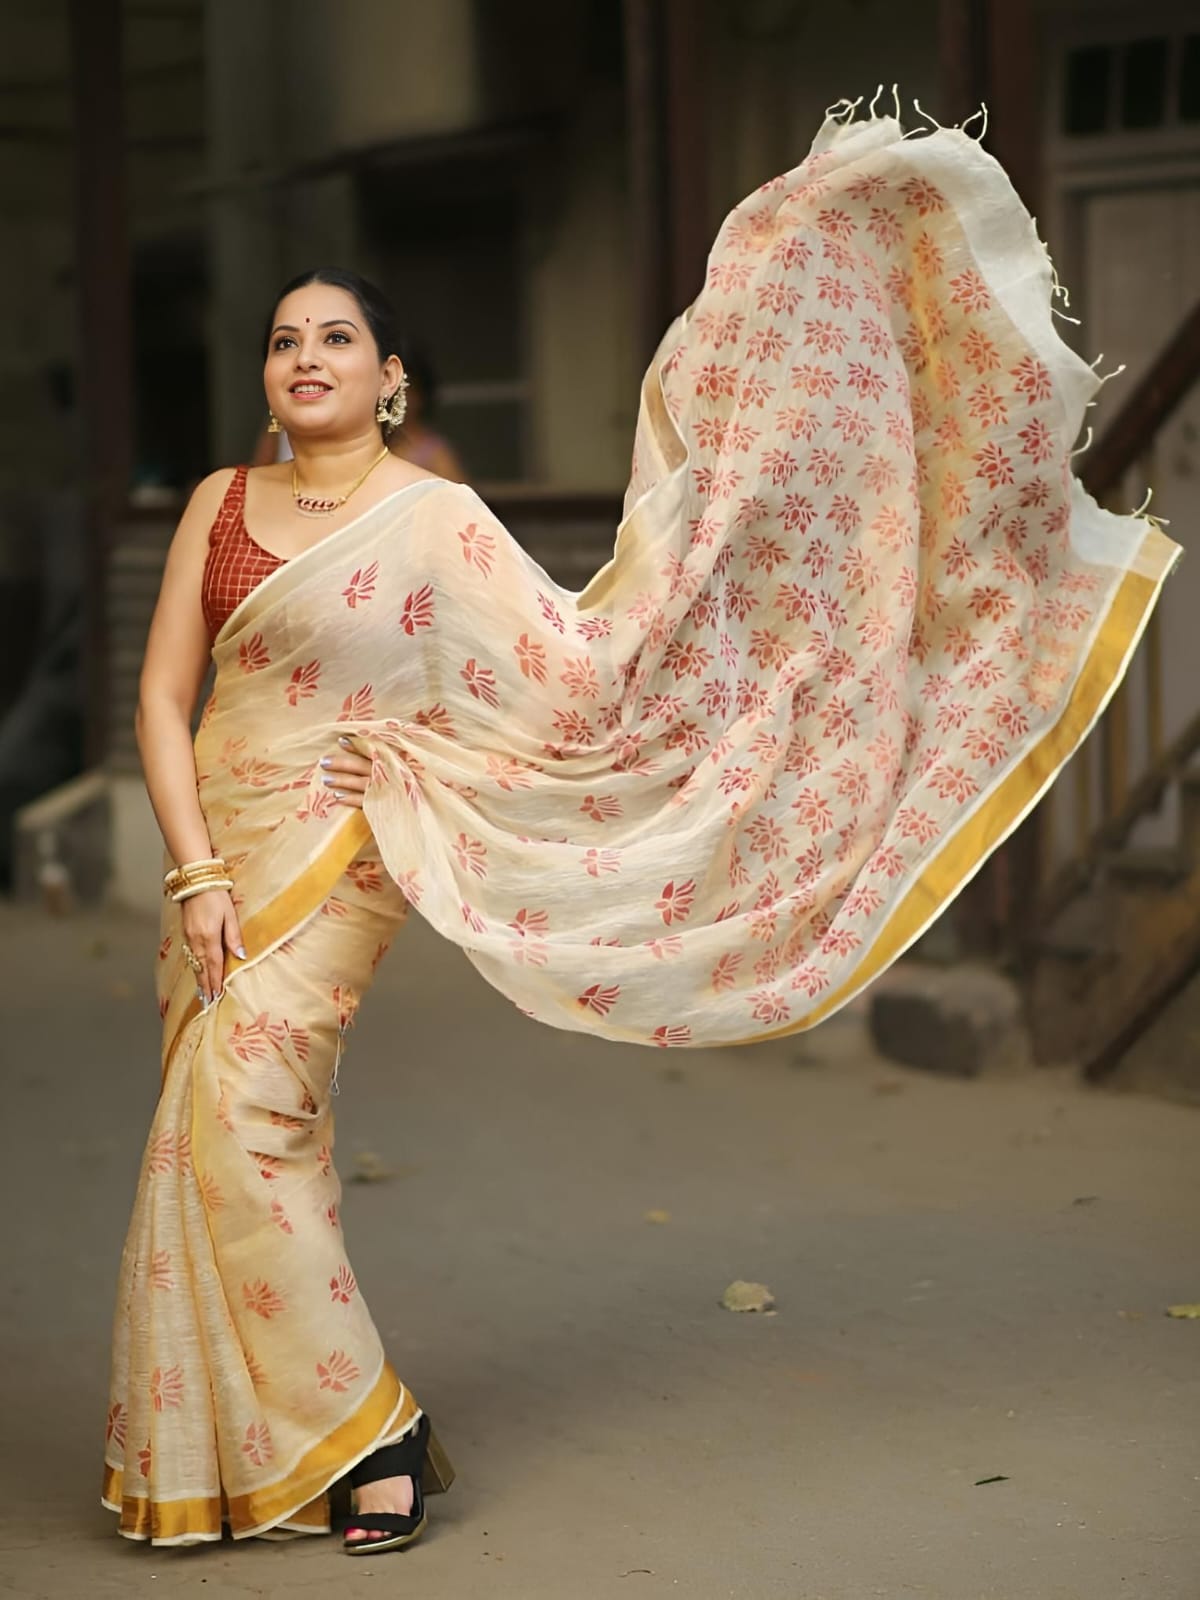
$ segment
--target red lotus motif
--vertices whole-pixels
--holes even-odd
[[[270,1320],[285,1309],[285,1299],[263,1279],[259,1278],[251,1282],[242,1283],[242,1300],[246,1309],[266,1320]]]
[[[677,885],[674,880],[666,882],[661,891],[659,899],[655,903],[664,923],[669,924],[683,920],[690,914],[696,890],[695,880],[690,879]]]
[[[315,1364],[319,1388],[329,1390],[335,1393],[344,1393],[360,1376],[360,1370],[344,1350],[332,1350],[324,1360]]]
[[[662,1048],[687,1046],[691,1039],[691,1028],[684,1025],[663,1025],[654,1029],[651,1035],[651,1039],[654,1044]]]
[[[420,629],[433,627],[435,620],[435,604],[433,586],[427,583],[419,589],[408,594],[402,608],[399,624],[405,633],[411,637]]]
[[[602,1016],[607,1016],[619,999],[620,989],[619,985],[605,986],[597,984],[591,986],[577,997],[577,1004]]]
[[[494,564],[497,546],[497,542],[494,536],[485,530],[481,530],[476,523],[472,523],[458,533],[462,554],[467,564],[473,566],[486,577],[490,577]]]
[[[184,1393],[184,1383],[182,1371],[178,1364],[164,1369],[158,1366],[152,1371],[150,1381],[150,1397],[153,1410],[160,1413],[166,1410],[178,1409],[182,1405]]]
[[[467,686],[468,692],[475,698],[494,709],[499,706],[499,696],[497,692],[495,674],[491,669],[479,665],[474,658],[469,658],[460,672],[460,676]]]
[[[247,1425],[241,1449],[243,1453],[254,1466],[263,1466],[273,1458],[274,1451],[268,1427],[265,1421]]]
[[[374,561],[364,569],[357,569],[352,575],[346,588],[341,592],[349,609],[356,609],[359,602],[367,602],[373,597],[379,570],[378,562]]]
[[[312,698],[318,690],[321,663],[318,659],[296,668],[291,674],[285,694],[288,703],[294,707],[302,700]]]
[[[248,673],[260,670],[270,665],[270,656],[261,633],[256,633],[238,647],[238,660],[241,670]]]
[[[330,1297],[334,1303],[348,1304],[357,1290],[356,1280],[353,1273],[348,1266],[343,1264],[329,1281]]]

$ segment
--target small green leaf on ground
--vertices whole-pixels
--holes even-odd
[[[1173,1318],[1182,1319],[1200,1319],[1200,1303],[1183,1303],[1166,1307],[1166,1315]]]

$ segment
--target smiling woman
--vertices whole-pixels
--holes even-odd
[[[346,526],[410,488],[435,489],[441,480],[392,456],[384,440],[403,417],[404,372],[393,349],[390,313],[376,290],[348,273],[314,271],[284,288],[264,337],[264,386],[271,410],[293,442],[294,462],[215,474],[198,489],[172,545],[143,669],[137,728],[147,784],[174,869],[160,964],[169,1063],[123,1271],[114,1360],[115,1406],[105,1500],[121,1512],[122,1532],[172,1543],[219,1537],[223,1513],[235,1532],[329,1527],[323,1491],[356,1460],[360,1524],[347,1533],[347,1546],[401,1547],[424,1528],[422,1489],[447,1486],[451,1470],[416,1403],[386,1363],[344,1255],[337,1219],[330,1100],[344,1035],[385,942],[408,908],[399,888],[384,879],[368,830],[352,863],[315,879],[347,920],[329,944],[334,922],[298,916],[286,948],[225,989],[237,966],[264,954],[250,885],[263,844],[304,820],[316,836],[360,815],[371,764],[328,731],[325,747],[301,758],[294,744],[284,763],[314,793],[290,816],[272,779],[286,768],[263,754],[198,763],[191,749],[190,718],[212,647],[247,602]],[[187,1268],[222,1280],[233,1320],[213,1327],[181,1288]],[[293,1244],[264,1277],[234,1267],[255,1224]],[[303,1419],[278,1414],[261,1390],[268,1371],[279,1386],[303,1378],[314,1394]],[[247,679],[279,655],[256,635],[238,647],[237,674]],[[310,1282],[341,1285],[325,1318],[302,1308]],[[215,726],[228,689],[221,675],[204,720]],[[231,1431],[250,1444],[229,1464],[220,1443]],[[213,787],[229,779],[242,795],[225,810]],[[135,1453],[120,1447],[144,1425],[153,1441]],[[197,1108],[215,1105],[219,1133],[213,1141]],[[312,673],[293,684],[292,705],[316,689]],[[153,1326],[143,1323],[143,1292],[157,1290]],[[149,1278],[141,1245],[149,1227],[155,1242]],[[198,1205],[209,1215],[203,1238],[194,1231]],[[219,1212],[233,1226],[227,1258]],[[246,802],[267,799],[269,818]],[[272,993],[248,997],[266,979]]]
[[[285,288],[264,341],[264,379],[273,429],[286,428],[294,450],[289,479],[295,508],[304,516],[327,516],[337,512],[387,458],[386,438],[403,421],[407,380],[395,349],[398,341],[389,306],[374,286],[353,274],[328,269],[303,274]],[[371,406],[384,443],[340,494],[301,489],[304,458],[311,473],[320,469],[312,458],[311,441],[327,439],[342,417],[365,414]]]
[[[472,493],[389,455],[383,438],[401,406],[403,374],[376,291],[344,274],[312,273],[285,289],[267,327],[263,381],[272,411],[293,437],[295,464],[216,474],[199,488],[172,544],[144,667],[138,729],[149,788],[172,863],[158,965],[165,1069],[121,1271],[104,1492],[128,1536],[170,1543],[329,1528],[328,1486],[348,1474],[356,1492],[351,1554],[408,1544],[425,1526],[424,1493],[452,1477],[426,1417],[387,1362],[341,1242],[331,1109],[346,1036],[376,968],[411,904],[529,1016],[558,1027],[667,1049],[746,1042],[813,1026],[850,1000],[929,925],[1039,797],[1085,736],[1118,683],[1178,551],[1151,523],[1102,512],[1070,478],[1070,452],[1098,378],[1058,340],[1049,312],[1050,269],[1030,221],[997,165],[960,131],[909,140],[893,118],[824,127],[807,162],[752,194],[723,224],[698,301],[670,327],[644,381],[632,477],[612,559],[580,594],[556,586]],[[217,677],[193,747],[188,722],[211,654]]]

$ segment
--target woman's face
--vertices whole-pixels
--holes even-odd
[[[264,384],[269,407],[290,435],[298,437],[349,437],[378,428],[374,413],[380,396],[391,394],[398,384],[401,368],[395,355],[382,359],[358,301],[346,291],[332,285],[310,284],[286,296],[277,306],[264,369]]]

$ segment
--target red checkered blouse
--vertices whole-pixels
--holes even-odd
[[[203,575],[201,596],[203,613],[211,639],[215,637],[234,610],[268,576],[286,561],[264,549],[248,534],[244,519],[245,494],[248,468],[242,465],[235,472],[210,532],[208,553]]]

